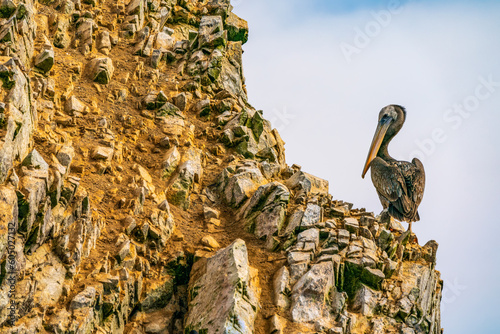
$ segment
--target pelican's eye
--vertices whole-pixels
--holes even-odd
[[[379,122],[381,123],[379,124],[384,124],[389,122],[394,119],[393,117],[387,114],[384,114],[381,118]]]

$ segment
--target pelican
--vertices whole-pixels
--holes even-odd
[[[400,221],[405,221],[409,223],[408,231],[411,231],[411,223],[420,220],[417,209],[423,197],[425,182],[425,173],[423,165],[419,159],[415,158],[410,162],[402,161],[398,161],[391,157],[388,152],[388,146],[393,137],[401,130],[406,118],[406,111],[404,107],[397,105],[389,105],[380,110],[378,123],[376,131],[370,147],[362,175],[363,179],[370,167],[372,181],[376,189],[383,208],[388,210],[389,215]]]

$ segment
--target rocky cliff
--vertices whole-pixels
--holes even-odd
[[[5,333],[333,333],[440,333],[440,305],[442,282],[435,268],[437,245],[433,240],[423,246],[384,212],[378,216],[331,197],[327,181],[285,163],[283,139],[262,114],[248,103],[242,66],[242,46],[248,39],[248,23],[234,14],[228,0],[1,0],[0,5],[0,184],[0,332]]]

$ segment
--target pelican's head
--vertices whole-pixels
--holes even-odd
[[[387,142],[386,143],[396,135],[402,127],[406,118],[406,112],[405,108],[399,105],[389,105],[381,109],[379,115],[378,124],[376,129],[362,174],[363,179],[369,168],[371,162],[377,155],[382,144],[382,143]]]

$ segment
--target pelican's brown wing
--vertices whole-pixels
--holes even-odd
[[[371,170],[372,181],[378,193],[384,207],[388,208],[389,213],[398,220],[411,222],[419,220],[417,208],[422,199],[425,181],[425,175],[422,164],[418,159],[414,159],[412,163],[406,162],[395,162],[390,164],[378,157],[372,161],[370,166]]]
[[[412,187],[411,191],[413,196],[413,201],[418,207],[422,200],[424,192],[425,186],[425,172],[424,167],[422,163],[418,158],[414,158],[411,163],[415,166],[413,170],[412,177]]]

